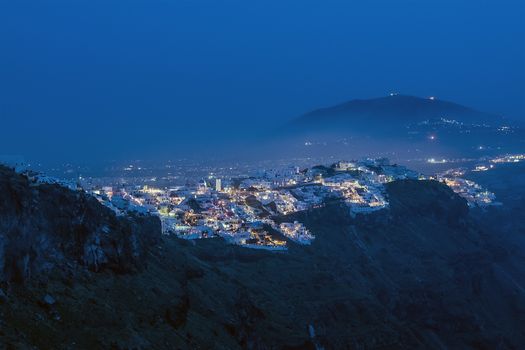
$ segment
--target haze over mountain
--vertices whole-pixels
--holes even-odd
[[[363,152],[370,151],[386,152],[394,150],[405,152],[418,152],[422,155],[448,154],[465,155],[480,155],[480,151],[491,153],[521,151],[525,145],[525,134],[521,123],[501,116],[484,112],[452,102],[441,100],[434,97],[423,98],[405,95],[391,94],[390,96],[368,99],[356,99],[337,105],[312,111],[292,120],[286,127],[285,138],[302,140],[309,146],[322,145],[325,149],[328,144],[351,144],[351,149],[363,148]]]
[[[463,123],[477,124],[485,123],[497,126],[507,122],[503,117],[482,112],[451,102],[440,100],[433,97],[423,98],[405,95],[391,94],[391,96],[367,99],[355,99],[332,107],[317,109],[298,118],[296,123],[311,124],[325,123],[333,125],[334,123],[341,124],[346,123],[350,126],[355,127],[360,124],[381,123],[397,126],[409,123],[418,123],[430,119],[453,119]]]
[[[19,154],[36,161],[94,161],[118,159],[164,159],[185,156],[197,148],[205,154],[254,129],[269,128],[306,111],[357,96],[367,98],[395,91],[424,96],[434,95],[514,118],[525,118],[525,45],[524,6],[522,0],[480,1],[389,1],[277,1],[251,2],[235,0],[163,1],[52,0],[48,1],[2,1],[0,9],[0,116],[2,123],[0,154]]]

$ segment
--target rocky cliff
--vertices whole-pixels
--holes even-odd
[[[56,268],[64,271],[79,267],[85,267],[94,271],[110,269],[116,272],[126,272],[140,267],[148,248],[160,240],[160,221],[155,217],[138,215],[122,217],[116,216],[114,212],[100,204],[96,199],[80,191],[73,191],[57,185],[45,184],[38,184],[6,167],[0,167],[0,281],[23,282],[35,276],[47,273]]]

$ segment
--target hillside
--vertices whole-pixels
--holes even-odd
[[[135,270],[141,265],[148,248],[160,240],[160,222],[158,218],[138,215],[126,217],[119,217],[111,210],[103,206],[94,198],[80,191],[72,191],[55,184],[39,184],[22,175],[0,165],[0,192],[2,196],[0,203],[0,280],[10,282],[22,283],[31,278],[58,269],[65,273],[72,273],[78,267],[84,267],[90,270],[97,271],[108,269],[118,272],[126,272]]]
[[[346,207],[336,202],[289,217],[301,219],[317,237],[310,246],[292,245],[288,253],[257,251],[230,245],[218,239],[187,241],[169,237],[158,237],[158,225],[153,218],[118,217],[80,192],[44,185],[34,186],[22,176],[1,168],[0,242],[28,242],[29,251],[4,249],[1,261],[4,271],[11,271],[9,261],[36,261],[22,280],[12,273],[2,275],[0,299],[0,343],[9,348],[98,349],[314,349],[316,345],[328,349],[441,348],[514,349],[525,343],[525,278],[523,249],[514,245],[511,237],[487,231],[470,216],[466,203],[443,184],[431,181],[397,181],[387,185],[390,208],[369,215],[352,217]],[[95,266],[81,248],[95,236],[107,259]],[[123,260],[109,247],[128,247],[130,241],[138,242]],[[81,230],[75,229],[79,217],[90,223]],[[136,220],[150,222],[145,227]],[[54,262],[49,268],[41,269],[49,262]]]
[[[279,140],[296,148],[295,152],[302,151],[308,155],[332,155],[343,150],[356,158],[375,152],[379,154],[389,153],[409,157],[431,158],[437,155],[448,157],[466,157],[492,155],[504,152],[521,152],[525,146],[525,129],[522,124],[512,120],[480,111],[454,103],[433,98],[423,98],[401,95],[390,96],[370,99],[353,100],[334,106],[315,110],[292,120],[284,127]],[[311,147],[305,149],[305,144]]]
[[[356,99],[331,107],[314,110],[296,119],[296,124],[349,123],[383,123],[403,126],[407,124],[422,122],[426,120],[445,118],[452,119],[465,123],[492,124],[497,126],[503,123],[503,118],[482,112],[454,103],[437,99],[424,98],[402,95],[393,95],[391,96],[369,99]]]

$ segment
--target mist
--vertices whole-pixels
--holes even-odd
[[[114,1],[27,1],[5,2],[0,5],[0,117],[2,121],[0,154],[21,154],[29,159],[44,161],[99,161],[113,159],[192,157],[233,157],[267,145],[268,155],[276,151],[266,139],[288,121],[310,110],[339,103],[351,99],[383,96],[392,91],[420,96],[437,96],[485,111],[525,120],[525,47],[524,4],[518,0],[469,2],[445,1],[382,1],[355,4],[344,1],[307,2],[179,1],[136,1],[121,3]]]

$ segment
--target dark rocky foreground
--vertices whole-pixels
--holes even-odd
[[[38,277],[57,268],[68,273],[77,266],[82,266],[94,271],[110,269],[116,272],[128,272],[143,265],[147,247],[160,242],[160,222],[158,218],[142,216],[118,217],[109,209],[100,205],[96,199],[80,191],[74,192],[57,185],[37,184],[31,182],[27,177],[17,174],[6,168],[0,167],[0,280],[22,283],[29,279]]]
[[[257,251],[227,245],[217,239],[194,242],[161,236],[158,219],[144,216],[120,218],[83,193],[48,185],[32,186],[27,179],[4,168],[0,169],[0,348],[105,349],[313,349],[317,346],[332,349],[522,349],[525,343],[525,264],[523,232],[512,230],[512,224],[499,231],[486,223],[485,213],[470,213],[464,201],[443,185],[435,182],[403,181],[388,184],[390,209],[353,219],[339,202],[297,216],[318,236],[311,246],[292,246],[288,254]],[[483,226],[475,215],[483,217]]]

